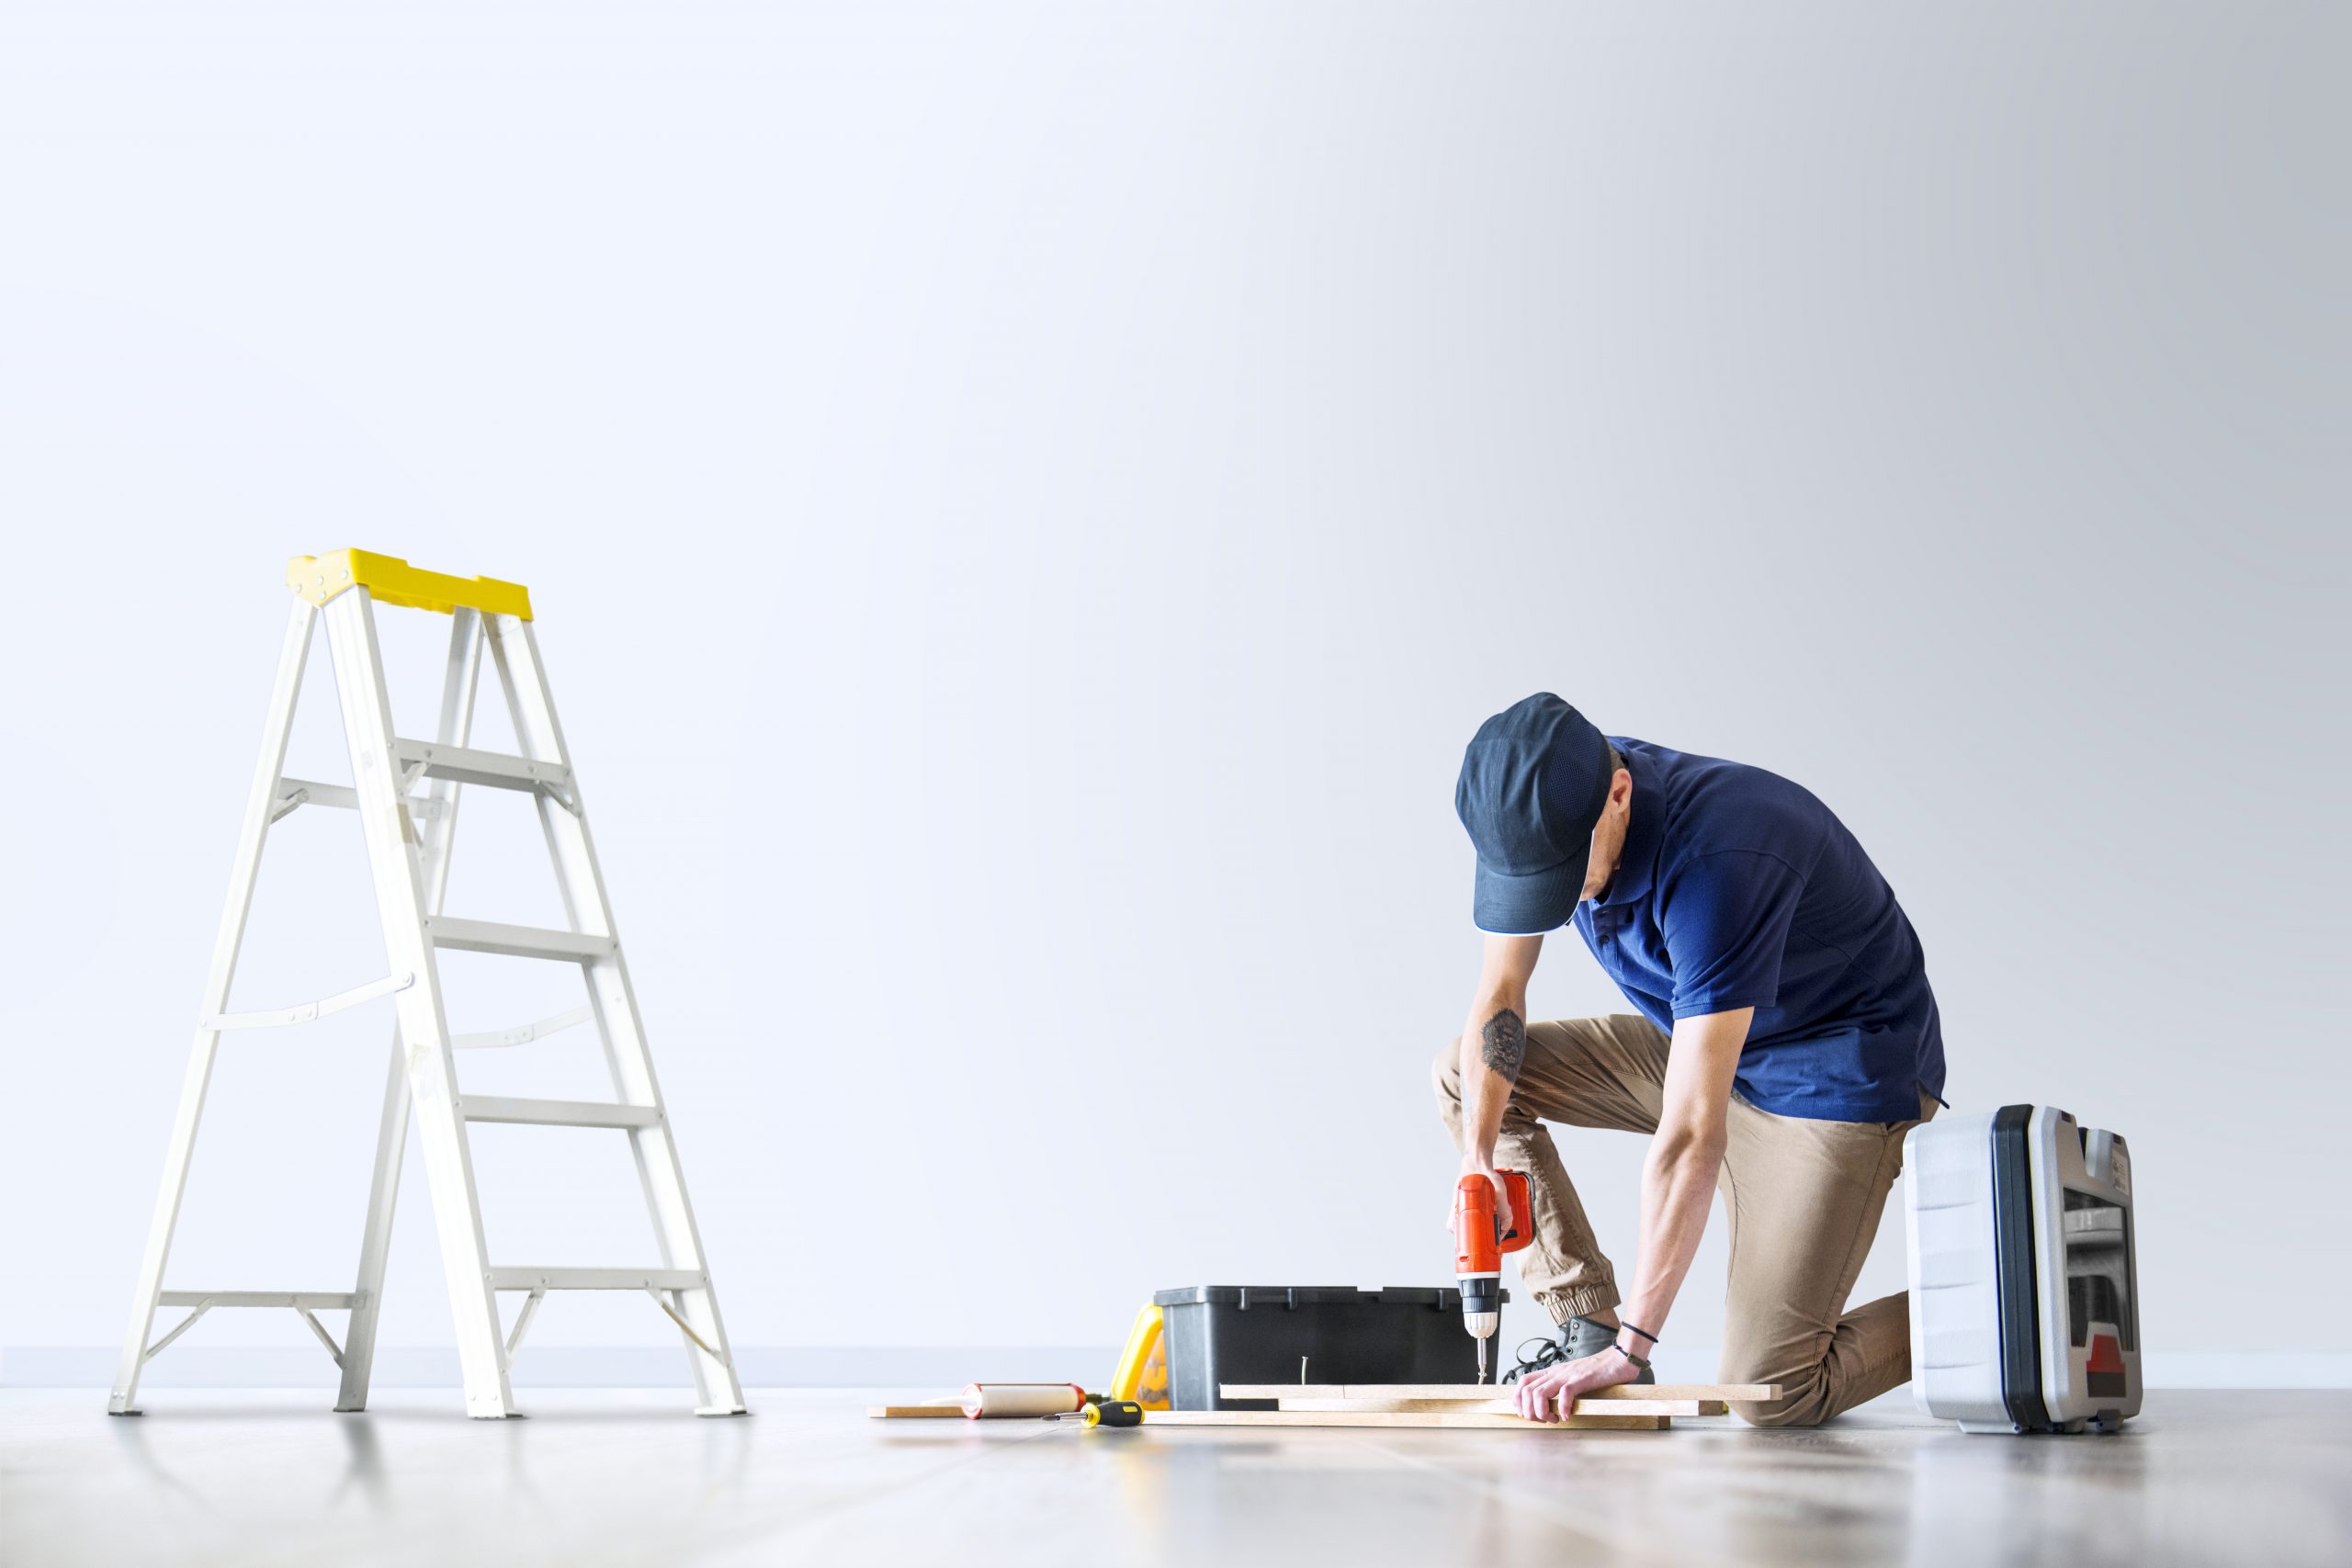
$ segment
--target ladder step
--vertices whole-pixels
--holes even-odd
[[[692,1290],[707,1288],[707,1275],[698,1270],[665,1269],[624,1269],[579,1268],[493,1267],[490,1272],[494,1291],[575,1290]]]
[[[571,788],[571,770],[563,764],[452,745],[401,739],[394,741],[394,750],[402,765],[419,767],[425,778],[520,790],[549,789],[560,793]]]
[[[315,1310],[349,1309],[357,1300],[354,1292],[305,1292],[165,1290],[159,1293],[158,1303],[166,1306],[236,1308],[289,1308]]]
[[[659,1124],[662,1112],[655,1107],[601,1102],[469,1095],[462,1096],[461,1115],[469,1122],[485,1122],[604,1128],[638,1128]]]
[[[612,937],[434,915],[424,921],[428,940],[436,947],[505,955],[582,962],[611,957],[617,943]]]

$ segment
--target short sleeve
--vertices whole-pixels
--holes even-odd
[[[1695,856],[1673,871],[1660,895],[1660,925],[1673,975],[1672,1014],[1677,1019],[1775,1004],[1783,956],[1804,884],[1803,878],[1777,855],[1736,849]]]

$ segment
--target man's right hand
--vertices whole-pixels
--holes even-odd
[[[1462,1174],[1481,1176],[1487,1180],[1492,1190],[1495,1213],[1501,1224],[1497,1240],[1520,1229],[1520,1219],[1512,1205],[1509,1185],[1492,1165],[1465,1158],[1462,1167]],[[1451,1231],[1453,1210],[1449,1204],[1448,1224]],[[1455,1240],[1458,1247],[1462,1238],[1456,1235]]]

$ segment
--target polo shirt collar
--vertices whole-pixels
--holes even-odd
[[[1630,819],[1619,863],[1608,886],[1593,901],[1597,908],[1623,908],[1645,899],[1653,891],[1667,804],[1659,775],[1651,760],[1637,750],[1619,746],[1633,782]]]

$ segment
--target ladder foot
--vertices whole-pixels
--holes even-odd
[[[520,1417],[524,1413],[518,1406],[511,1388],[504,1386],[505,1379],[500,1378],[500,1386],[493,1390],[469,1391],[466,1397],[466,1413],[469,1418],[480,1420],[492,1420]]]
[[[697,1407],[694,1414],[700,1417],[716,1417],[746,1416],[750,1414],[746,1406],[739,1404],[730,1407],[717,1405]]]

